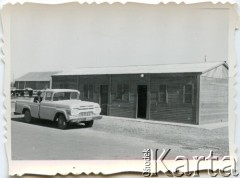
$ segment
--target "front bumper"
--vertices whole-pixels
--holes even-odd
[[[83,117],[75,116],[70,115],[69,118],[69,122],[72,123],[79,123],[87,121],[97,120],[102,119],[102,116],[100,115],[86,116]]]

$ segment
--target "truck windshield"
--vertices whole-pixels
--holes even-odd
[[[74,100],[79,99],[79,94],[76,92],[57,92],[59,93],[55,93],[53,97],[53,101],[68,100]]]

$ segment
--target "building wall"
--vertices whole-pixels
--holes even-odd
[[[151,97],[151,104],[150,108],[151,112],[151,118],[152,120],[156,120],[174,122],[191,123],[195,124],[196,122],[196,103],[197,89],[196,85],[197,83],[196,76],[185,76],[183,75],[167,76],[156,75],[151,78],[151,95],[157,95],[159,91],[160,84],[165,84],[167,88],[167,93],[168,97],[167,98],[168,102],[161,102],[155,97]],[[184,102],[184,87],[187,83],[187,85],[192,85],[192,101],[193,102],[189,103]]]
[[[26,82],[16,81],[16,88],[19,89],[24,89],[24,83]]]
[[[55,76],[53,77],[52,78],[52,88],[54,89],[58,88],[59,89],[78,89],[77,86],[77,76]]]
[[[137,118],[138,102],[138,85],[146,85],[148,89],[147,112],[146,120],[147,119],[172,122],[176,122],[196,124],[200,124],[226,121],[228,117],[228,70],[224,64],[201,75],[199,74],[154,74],[141,76],[140,74],[132,75],[123,75],[75,76],[57,76],[53,77],[53,88],[65,88],[76,89],[81,92],[81,100],[90,101],[101,103],[100,90],[100,85],[108,85],[109,89],[108,99],[108,115],[132,118]],[[128,94],[124,96],[126,100],[119,100],[117,92],[119,85],[128,85]],[[93,86],[93,93],[91,98],[84,97],[85,93],[84,86],[89,84]],[[186,85],[192,85],[191,102],[184,101],[186,93]],[[162,102],[159,98],[161,98],[160,85],[166,85],[166,102]]]
[[[147,111],[147,120],[149,116],[151,120],[168,121],[173,122],[196,123],[196,96],[197,92],[196,83],[196,77],[191,76],[177,75],[168,75],[152,74],[149,80],[147,75],[142,78],[138,75],[112,76],[112,96],[111,111],[111,115],[125,117],[136,118],[137,114],[137,85],[148,85],[148,90],[150,90],[149,99],[148,103],[149,111]],[[116,88],[118,83],[129,84],[129,101],[127,102],[119,101],[113,98],[116,94]],[[183,103],[183,88],[185,84],[192,84],[194,89],[193,94],[193,102],[189,104]],[[159,94],[159,87],[164,83],[167,87],[167,93],[168,103],[163,103],[159,102],[158,98]]]
[[[197,91],[196,82],[196,77],[191,74],[189,75],[166,75],[154,74],[150,76],[146,74],[142,77],[139,73],[135,75],[112,75],[111,77],[106,75],[92,76],[54,76],[52,82],[53,88],[67,88],[76,89],[80,91],[80,96],[81,100],[87,101],[91,101],[95,102],[100,103],[100,85],[109,85],[109,91],[108,115],[115,116],[133,118],[137,118],[137,107],[138,95],[137,91],[138,85],[148,85],[148,98],[147,115],[146,119],[165,121],[176,122],[192,123],[196,123],[196,95]],[[192,103],[187,104],[183,102],[183,92],[185,84],[191,84],[193,87],[193,99]],[[162,103],[158,100],[159,92],[159,88],[161,84],[165,84],[167,87],[168,103]],[[118,85],[128,85],[128,89],[129,91],[126,100],[119,100],[117,96]],[[84,85],[93,83],[93,98],[84,98]]]
[[[75,89],[80,91],[80,99],[84,101],[91,101],[99,103],[100,99],[100,85],[108,85],[108,76],[104,75],[94,76],[88,75],[90,76],[53,76],[52,79],[52,88],[69,89]],[[93,98],[88,98],[84,97],[84,85],[89,85],[87,84],[92,84],[93,86]]]
[[[16,81],[16,88],[18,89],[31,88],[35,90],[40,90],[48,88],[50,88],[50,82],[48,81],[25,81],[27,82],[23,81]]]
[[[100,75],[98,76],[83,76],[78,77],[78,90],[79,90],[81,94],[80,93],[80,98],[85,101],[91,101],[95,102],[100,103],[100,86],[103,85],[108,85],[108,76],[104,75]],[[91,85],[92,83],[93,89],[93,97],[85,97],[84,94],[84,85]]]
[[[136,118],[136,111],[137,103],[136,105],[137,99],[137,85],[148,85],[148,78],[146,75],[143,77],[140,76],[140,74],[138,75],[116,75],[112,76],[112,81],[111,104],[111,115],[116,116],[134,118]],[[128,85],[129,87],[129,97],[128,101],[122,101],[118,99],[117,98],[117,89],[118,85]]]
[[[200,77],[200,96],[199,117],[199,124],[210,123],[219,122],[223,122],[228,120],[228,71],[225,66],[221,66],[217,69],[215,69],[206,73]]]

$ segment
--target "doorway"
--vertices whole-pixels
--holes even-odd
[[[138,85],[138,106],[137,117],[140,118],[146,118],[147,112],[147,85]]]
[[[101,115],[107,115],[108,111],[108,85],[101,85],[100,88],[100,103],[101,111]]]

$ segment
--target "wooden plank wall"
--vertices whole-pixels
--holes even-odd
[[[60,88],[71,89],[75,89],[80,91],[80,99],[84,101],[90,101],[98,103],[100,103],[100,85],[108,85],[108,76],[106,75],[93,76],[89,75],[84,75],[86,76],[53,76],[52,84],[52,88]],[[93,97],[92,99],[86,98],[84,98],[83,92],[84,94],[84,89],[83,89],[85,84],[92,84],[93,86]]]
[[[140,75],[113,75],[111,78],[111,91],[109,91],[111,96],[111,100],[108,108],[111,108],[111,113],[110,111],[109,115],[123,117],[136,118],[136,99],[137,85],[147,85],[147,78],[145,77],[140,77]],[[109,85],[109,80],[110,80],[109,76],[105,75],[92,76],[88,75],[90,76],[54,76],[52,82],[52,88],[65,88],[78,89],[80,92],[80,99],[84,101],[91,101],[95,102],[100,103],[100,85]],[[129,101],[120,101],[116,99],[117,87],[118,84],[128,84],[129,86]],[[83,88],[84,84],[93,84],[94,91],[93,98],[94,99],[87,99],[83,97]]]
[[[108,85],[108,76],[106,75],[90,76],[90,75],[88,76],[79,76],[78,79],[78,86],[77,88],[80,92],[80,96],[81,100],[86,101],[90,101],[95,102],[100,104],[100,85]],[[93,99],[88,98],[84,98],[83,96],[84,90],[84,85],[86,85],[89,84],[93,85]]]
[[[50,88],[50,81],[37,81],[36,84],[36,89],[38,90],[47,89],[45,88]]]
[[[112,86],[111,97],[112,101],[111,108],[111,115],[114,116],[127,117],[132,118],[136,118],[136,112],[137,92],[137,86],[140,85],[147,85],[147,76],[141,77],[140,74],[135,74],[137,75],[113,75],[112,78]],[[129,101],[120,101],[116,99],[117,87],[118,84],[128,84],[129,86]]]
[[[28,82],[26,82],[26,88],[29,88],[36,89],[36,82],[31,81],[33,82],[30,81]]]
[[[40,90],[45,89],[50,87],[50,82],[46,81],[25,81],[27,82],[20,81],[20,82],[16,82],[16,88],[20,89],[24,89],[24,87],[27,88],[31,88],[35,90]],[[19,83],[19,87],[18,88],[18,83]]]
[[[60,89],[78,89],[77,86],[77,76],[53,76],[52,79],[52,88],[55,89],[55,88]]]
[[[224,78],[213,78],[209,77],[201,76],[200,81],[201,85],[200,86],[200,116],[199,123],[201,124],[218,122],[222,122],[227,121],[228,115],[228,79]]]
[[[167,103],[162,103],[160,102],[154,97],[151,98],[151,119],[154,120],[173,122],[188,123],[196,124],[196,103],[197,89],[196,84],[197,80],[196,76],[173,75],[170,76],[158,75],[157,74],[151,77],[151,94],[155,93],[156,95],[159,90],[160,84],[164,84],[167,85],[167,89],[168,101]],[[192,84],[194,92],[193,93],[193,103],[184,103],[183,100],[183,88],[185,84]]]
[[[16,83],[16,88],[19,89],[24,89],[24,82],[20,81],[19,81],[17,82]]]
[[[197,91],[196,84],[196,76],[190,75],[166,75],[154,74],[150,76],[150,84],[149,81],[149,77],[146,73],[142,78],[140,74],[133,75],[129,75],[111,75],[111,92],[109,91],[111,96],[111,100],[108,107],[112,109],[109,115],[114,116],[133,118],[136,118],[137,102],[137,89],[138,85],[148,85],[148,91],[150,88],[150,113],[147,113],[151,120],[166,121],[173,122],[196,123],[196,104],[195,100]],[[100,85],[109,85],[109,76],[105,75],[100,75],[98,76],[54,76],[52,82],[52,88],[65,88],[78,89],[81,93],[80,95],[82,100],[95,102],[100,103]],[[183,104],[183,84],[193,84],[194,88],[194,100],[193,104]],[[166,84],[168,89],[168,103],[160,103],[152,99],[151,95],[158,93],[159,91],[160,84]],[[129,85],[129,101],[121,101],[116,98],[117,88],[117,84],[125,84]],[[83,98],[83,84],[93,84],[94,90],[94,95],[93,99],[89,99]]]

